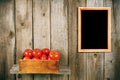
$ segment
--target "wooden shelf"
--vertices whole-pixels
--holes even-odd
[[[64,66],[60,68],[58,73],[36,73],[39,74],[62,74],[69,75],[70,73],[70,69],[68,67]],[[19,70],[19,65],[18,64],[14,64],[10,70],[10,74],[34,74],[32,73],[20,73]]]

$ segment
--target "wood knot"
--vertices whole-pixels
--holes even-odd
[[[45,16],[45,13],[43,13],[43,16]]]
[[[94,58],[97,58],[99,56],[96,54],[94,54]]]
[[[10,30],[8,37],[11,39],[14,37],[14,33],[11,31]]]
[[[107,78],[107,80],[110,80],[110,78]]]
[[[26,24],[23,22],[22,21],[21,26],[24,26]]]
[[[94,60],[95,65],[96,64],[98,55],[96,54],[94,54],[94,59],[93,57]]]

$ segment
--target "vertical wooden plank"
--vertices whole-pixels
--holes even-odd
[[[50,0],[33,0],[33,20],[34,26],[33,24],[34,28],[34,48],[37,47],[42,49],[42,48],[46,47],[50,48]],[[34,80],[50,80],[50,76],[48,75],[34,75]]]
[[[87,7],[103,7],[103,0],[87,0]]]
[[[34,17],[34,21],[33,19],[34,23],[34,46],[37,47],[43,48],[46,47],[50,48],[50,0],[34,0],[33,11]]]
[[[51,3],[51,49],[55,49],[60,51],[61,53],[60,66],[61,68],[63,64],[63,66],[68,66],[68,31],[67,16],[67,0],[52,0]],[[68,76],[66,75],[52,75],[51,78],[51,80],[68,80]]]
[[[116,30],[115,25],[114,18],[115,20],[114,16],[115,18],[114,6],[113,8],[114,5],[112,0],[104,0],[104,6],[107,7],[105,6],[110,7],[111,7],[111,41],[112,47],[111,45],[112,52],[107,54],[106,52],[105,57],[105,67],[104,71],[105,69],[104,77],[105,75],[104,80],[115,80],[114,77],[114,73],[115,73],[114,69],[115,61],[114,56],[115,58],[115,50],[116,52],[114,44],[115,40],[115,32],[116,32],[115,28]]]
[[[22,58],[23,54],[23,51],[27,48],[32,48],[32,0],[16,0],[15,3],[16,11],[15,9],[16,13],[15,11],[16,17],[16,54],[17,56],[16,61],[17,63],[19,59]],[[33,80],[33,79],[32,75],[22,75],[22,80]]]
[[[119,16],[120,10],[119,12],[120,8],[120,4],[119,6],[120,1],[118,0],[112,0],[114,1],[110,1],[112,2],[113,9],[112,7],[113,11],[113,13],[114,25],[113,23],[114,26],[112,30],[114,30],[111,32],[114,32],[115,35],[117,33],[115,32],[120,33],[120,29]],[[109,3],[108,5],[110,5],[110,2]],[[113,34],[114,33],[112,33],[112,34]]]
[[[104,53],[87,53],[87,80],[103,80],[104,78]],[[87,7],[103,7],[103,0],[87,0]]]
[[[119,18],[120,11],[120,7],[119,3],[120,5],[120,0],[114,0],[110,1],[112,0],[108,0],[105,2],[105,6],[111,6],[112,10],[112,16],[111,14],[112,22],[111,20],[112,24],[111,22],[112,26],[111,25],[112,29],[112,51],[108,56],[106,53],[105,58],[105,62],[106,60],[105,64],[106,62],[105,67],[105,80],[119,80],[120,78],[120,67],[119,69],[120,65],[119,63],[120,61],[120,54],[119,56],[120,48],[120,34],[119,36],[120,32],[120,22],[119,24],[120,20],[120,16]]]
[[[51,3],[51,47],[52,49],[56,49],[60,50],[61,54],[61,64],[66,65],[68,64],[68,32],[67,17],[67,3],[64,2],[67,0],[52,0]]]
[[[103,80],[104,78],[104,53],[87,53],[87,80]]]
[[[0,0],[0,80],[14,80],[14,76],[9,73],[10,68],[11,68],[14,63],[14,55],[15,41],[15,37],[14,22],[14,0]]]
[[[77,36],[78,28],[78,23],[77,25],[78,21],[78,16],[77,18],[78,14],[78,7],[85,7],[86,3],[86,0],[69,0],[68,13],[69,11],[68,16],[68,18],[69,22],[68,20],[69,30],[69,64],[71,72],[71,74],[69,76],[69,80],[85,80],[87,79],[86,74],[87,76],[87,72],[86,68],[87,70],[87,66],[86,63],[87,65],[86,58],[86,53],[78,53],[77,43],[78,41],[77,42],[78,38]]]

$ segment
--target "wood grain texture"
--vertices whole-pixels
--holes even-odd
[[[33,25],[34,29],[33,27],[34,31],[33,29],[34,33],[33,32],[34,35],[34,48],[37,47],[43,49],[45,47],[51,48],[50,47],[50,0],[33,0]],[[50,75],[34,75],[34,80],[50,80]]]
[[[86,53],[88,54],[87,57],[87,80],[104,80],[104,74],[103,76],[104,72],[104,61],[103,63],[104,59],[104,53]]]
[[[23,59],[19,60],[19,69],[20,73],[30,74],[34,73],[32,74],[36,73],[34,74],[57,74],[58,72],[59,65],[57,64],[59,64],[59,60],[54,61],[56,60],[21,60]]]
[[[87,0],[87,4],[86,2],[87,6],[88,7],[103,7],[103,1],[105,0]]]
[[[120,48],[120,14],[120,0],[0,0],[0,80],[119,80],[120,78],[120,54],[119,56]],[[104,7],[102,6],[108,7],[106,6],[111,7],[112,12],[111,17],[111,41],[112,52],[110,53],[78,53],[77,42],[78,41],[77,36],[78,25],[77,24],[78,19],[77,8],[80,7]],[[61,60],[60,64],[63,65],[70,67],[71,73],[69,76],[63,74],[61,75],[21,75],[16,75],[20,78],[15,79],[13,75],[8,73],[14,62],[15,59],[17,63],[20,57],[22,57],[22,53],[25,48],[31,48],[33,47],[40,47],[38,48],[48,47],[52,49],[56,49],[60,50],[61,54]],[[16,53],[16,58],[14,54],[14,53]],[[31,41],[33,40],[34,42]]]
[[[78,11],[78,7],[85,7],[86,3],[86,0],[69,0],[69,4],[68,9],[69,13],[68,17],[69,16],[68,18],[69,22],[68,21],[69,25],[69,42],[68,40],[69,44],[69,64],[71,72],[71,75],[69,75],[69,80],[86,80],[87,78],[87,70],[86,72],[87,67],[86,62],[87,64],[86,59],[86,54],[82,53],[78,53],[78,46],[77,48],[78,44],[77,46],[78,36],[77,38],[78,27],[77,22],[78,24],[77,20],[78,22],[78,16],[77,18],[78,14],[77,15]]]
[[[68,40],[67,42],[68,38],[68,32],[67,17],[67,5],[64,1],[63,3],[64,0],[53,0],[51,3],[51,49],[53,49],[60,50],[61,54],[61,58],[62,56],[61,61],[62,63],[60,64],[64,63],[62,64],[66,65],[68,64]]]
[[[55,49],[60,51],[61,55],[60,64],[60,66],[64,65],[63,66],[65,65],[68,66],[68,31],[67,16],[67,0],[51,0],[51,49]],[[68,80],[68,76],[66,75],[52,75],[51,78],[51,80]]]
[[[104,73],[103,69],[104,71],[104,53],[87,53],[87,80],[104,80],[104,74],[103,76]],[[103,7],[103,0],[87,0],[87,7]]]
[[[113,21],[112,26],[113,24],[112,28],[114,29],[114,32],[112,32],[112,41],[113,47],[112,45],[113,49],[112,47],[112,52],[110,56],[111,57],[107,56],[104,58],[106,59],[110,58],[112,60],[108,61],[111,63],[108,68],[107,71],[109,68],[109,72],[111,73],[107,74],[110,76],[106,77],[111,80],[119,80],[120,78],[120,67],[119,69],[120,65],[119,63],[120,61],[120,54],[119,56],[120,48],[120,34],[119,36],[120,32],[119,29],[120,31],[120,22],[119,24],[120,20],[120,14],[119,16],[120,10],[120,8],[119,10],[120,6],[119,3],[120,5],[120,1],[119,0],[115,0],[113,1],[112,2],[112,7],[113,13],[112,17]]]
[[[37,47],[43,48],[46,47],[50,48],[50,0],[34,0],[33,3],[33,15],[34,29],[34,46]]]
[[[0,80],[14,80],[14,76],[9,73],[9,69],[11,68],[14,63],[14,57],[15,41],[15,35],[14,30],[15,32],[14,27],[14,0],[8,1],[10,0],[0,0]]]
[[[15,18],[16,24],[16,58],[17,56],[16,60],[17,64],[20,58],[22,58],[23,54],[23,51],[27,48],[31,48],[32,50],[32,0],[16,0],[15,3],[15,8],[16,8],[15,12],[16,16],[15,15],[16,20]],[[32,75],[22,75],[22,80],[33,80],[33,79]]]
[[[114,44],[115,38],[114,40],[115,36],[115,27],[114,29],[115,25],[114,22],[115,24],[114,19],[114,18],[113,14],[114,16],[113,12],[114,14],[113,7],[114,9],[113,5],[114,5],[112,0],[104,0],[104,6],[107,7],[111,7],[111,46],[112,44],[111,48],[112,46],[111,50],[112,48],[111,53],[107,54],[109,53],[105,53],[105,65],[104,63],[105,67],[104,71],[105,69],[104,76],[104,80],[115,80],[114,77],[114,67],[115,63],[113,62],[115,62],[114,57],[115,53],[114,55],[115,51],[115,47]]]

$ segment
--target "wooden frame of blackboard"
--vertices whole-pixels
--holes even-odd
[[[78,52],[111,52],[111,8],[109,7],[78,7]],[[81,12],[84,10],[90,10],[94,11],[95,10],[100,11],[98,10],[103,11],[103,10],[107,11],[107,17],[106,15],[107,21],[107,26],[104,27],[107,27],[107,33],[106,31],[107,35],[107,40],[106,38],[107,42],[106,41],[107,48],[82,48],[82,43],[83,45],[82,40],[83,35],[82,32],[82,17],[81,19],[82,15]],[[96,39],[95,37],[94,39]],[[85,45],[87,45],[86,43]],[[89,26],[90,28],[90,25]]]

